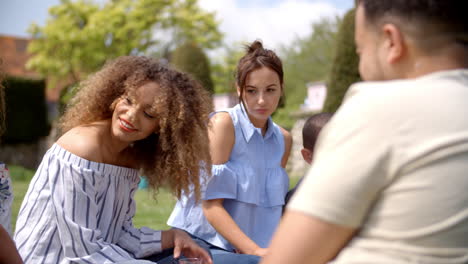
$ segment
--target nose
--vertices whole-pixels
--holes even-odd
[[[265,100],[264,95],[261,91],[258,96],[258,104],[261,105],[265,103]]]
[[[135,121],[136,115],[136,109],[133,107],[131,107],[127,110],[126,114],[126,118],[127,116],[128,121],[133,122]]]

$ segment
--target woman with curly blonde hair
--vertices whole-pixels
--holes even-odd
[[[157,231],[144,227],[139,229],[133,228],[132,219],[135,213],[135,203],[133,199],[139,180],[138,171],[147,176],[150,186],[155,190],[164,184],[169,186],[175,196],[180,197],[181,193],[194,190],[200,198],[200,177],[207,174],[202,171],[210,171],[211,164],[208,146],[207,122],[211,104],[210,98],[201,85],[186,75],[169,68],[149,57],[127,56],[116,59],[80,85],[79,91],[73,99],[60,122],[62,135],[46,154],[32,181],[21,207],[16,227],[15,239],[20,253],[25,263],[53,262],[94,263],[145,263],[149,260],[161,263],[170,263],[181,255],[200,258],[206,263],[212,263],[209,254],[192,240],[184,231],[173,229],[166,231]]]

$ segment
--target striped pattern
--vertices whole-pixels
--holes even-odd
[[[13,193],[12,188],[11,179],[9,175],[9,171],[7,167],[4,163],[0,162],[0,223],[4,228],[10,235],[12,234],[11,221],[11,208],[13,200]]]
[[[21,207],[16,225],[15,240],[19,252],[25,263],[112,263],[144,257],[161,251],[161,231],[157,231],[147,228],[135,229],[132,224],[132,219],[135,213],[135,204],[133,197],[138,186],[139,179],[137,170],[85,160],[69,152],[55,144],[46,154],[30,184],[29,188]]]

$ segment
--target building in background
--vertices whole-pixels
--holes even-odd
[[[323,108],[326,97],[327,91],[326,86],[324,82],[312,82],[307,84],[307,96],[304,101],[304,105],[301,105],[301,109],[302,111],[313,112],[318,112],[322,110]]]
[[[234,93],[225,93],[221,94],[216,94],[212,95],[213,101],[214,110],[217,111],[235,106],[238,102],[238,98],[236,94]]]
[[[30,54],[27,53],[27,47],[31,39],[0,35],[0,57],[2,61],[2,68],[6,75],[17,77],[36,79],[40,78],[39,74],[38,74],[33,71],[26,68],[26,63],[30,57]]]
[[[2,62],[1,66],[6,75],[9,76],[30,79],[41,79],[42,77],[37,73],[31,70],[26,67],[27,62],[32,55],[27,52],[27,47],[31,39],[18,37],[14,36],[0,35],[0,58]],[[69,79],[64,78],[51,88],[46,79],[46,85],[47,89],[45,91],[48,110],[48,117],[50,121],[54,120],[58,115],[58,103],[60,99],[60,94],[63,89],[72,83]]]

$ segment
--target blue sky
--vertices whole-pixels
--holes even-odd
[[[310,24],[322,18],[344,13],[353,6],[354,0],[199,0],[200,4],[204,9],[217,12],[218,19],[221,23],[220,28],[225,34],[226,43],[249,41],[256,39],[262,39],[267,45],[275,47],[281,44],[286,44],[297,36],[302,36],[310,33]],[[59,4],[60,0],[0,0],[0,34],[22,37],[28,37],[27,28],[33,22],[43,25],[48,17],[48,7]]]

